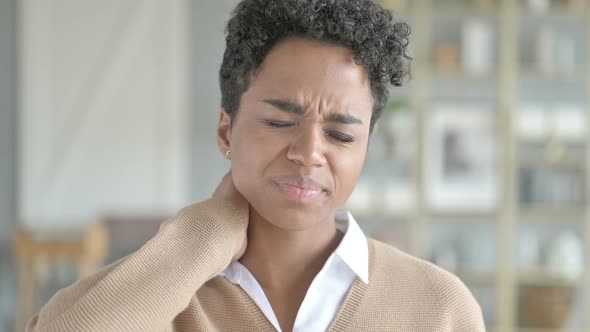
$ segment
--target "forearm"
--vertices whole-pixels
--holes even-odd
[[[208,200],[183,209],[173,218],[162,224],[158,233],[136,252],[102,269],[93,275],[57,293],[41,311],[28,322],[27,331],[74,331],[89,330],[112,331],[162,331],[169,327],[175,316],[187,307],[193,295],[205,282],[218,274],[230,263],[232,255],[240,244],[240,234],[246,226],[235,209],[225,201],[217,200]]]

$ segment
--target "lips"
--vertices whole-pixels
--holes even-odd
[[[308,202],[318,198],[323,195],[326,191],[320,183],[308,177],[292,176],[286,176],[284,177],[274,177],[272,179],[282,193],[290,200],[298,202]]]

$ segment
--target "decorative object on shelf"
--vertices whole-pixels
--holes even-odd
[[[518,132],[519,138],[524,141],[531,142],[543,142],[547,137],[549,121],[547,119],[548,115],[543,105],[538,104],[524,103],[519,105],[516,116],[516,125]]]
[[[496,207],[497,201],[497,173],[495,140],[496,124],[493,112],[490,107],[482,104],[441,104],[433,105],[429,127],[425,130],[427,134],[425,160],[426,192],[428,203],[432,209],[442,211],[490,211]]]
[[[449,73],[456,72],[458,67],[459,61],[459,51],[457,46],[452,43],[449,42],[440,44],[435,50],[433,62],[435,67],[438,72]]]
[[[380,120],[376,125],[370,141],[367,157],[368,162],[383,163],[383,162],[401,164],[407,164],[402,167],[409,167],[409,163],[413,153],[413,144],[408,143],[411,139],[414,130],[410,112],[407,105],[407,99],[403,97],[391,98]]]
[[[536,167],[522,167],[519,176],[520,200],[520,204],[556,206],[559,205],[573,206],[582,204],[584,195],[583,182],[584,176],[580,170],[568,168],[550,167],[540,165]]]
[[[477,8],[481,9],[482,10],[488,10],[494,6],[494,0],[473,0],[473,5]]]
[[[547,106],[528,104],[522,105],[518,113],[518,125],[519,137],[522,142],[519,146],[521,162],[519,181],[519,188],[520,202],[525,204],[572,205],[583,204],[585,195],[584,185],[585,181],[585,161],[582,156],[587,132],[585,111],[582,105],[574,103],[554,103]]]
[[[550,275],[572,281],[579,280],[583,274],[584,270],[584,247],[580,238],[571,230],[567,230],[560,233],[551,243],[547,251],[547,258],[545,264],[545,269]]]
[[[545,13],[550,9],[551,5],[551,0],[527,0],[528,7],[530,11],[537,14],[541,14]]]
[[[586,140],[587,126],[587,114],[585,107],[578,103],[554,103],[553,105],[551,114],[553,115],[552,124],[553,135],[566,142],[577,143],[583,144]]]
[[[551,163],[557,163],[567,155],[568,149],[568,145],[573,144],[583,144],[586,137],[586,118],[584,109],[581,105],[571,104],[556,104],[549,113],[547,128],[547,135],[545,143],[544,156],[547,161]]]
[[[582,42],[581,37],[576,32],[576,28],[565,30],[561,27],[552,23],[542,23],[537,29],[535,38],[534,51],[536,69],[541,75],[548,76],[559,74],[567,77],[576,74],[577,65],[577,57],[581,56],[578,44]]]
[[[565,327],[567,322],[571,315],[574,301],[574,288],[569,286],[520,286],[519,311],[521,315],[521,324],[526,327],[559,329]]]
[[[464,72],[477,76],[489,74],[493,69],[493,63],[494,47],[493,43],[494,37],[494,32],[492,24],[483,19],[477,18],[471,18],[464,21],[462,27],[462,48],[461,55]]]
[[[585,0],[567,0],[567,5],[570,10],[575,11],[581,10],[585,8]]]
[[[379,124],[379,135],[383,136],[384,143],[386,144],[385,151],[381,158],[389,162],[393,162],[410,163],[414,152],[414,144],[410,142],[415,129],[411,113],[409,110],[407,98],[392,98],[385,110]]]
[[[555,164],[557,163],[565,157],[567,150],[566,145],[556,136],[551,136],[548,140],[544,145],[544,159],[550,163]]]
[[[565,144],[569,143],[584,144],[586,137],[587,127],[586,112],[583,106],[579,103],[565,102],[555,102],[548,105],[543,105],[535,103],[523,103],[519,105],[517,116],[517,125],[519,137],[522,141],[545,143],[554,140]]]
[[[371,138],[367,155],[365,168],[357,187],[349,199],[347,205],[352,211],[372,215],[406,215],[415,207],[415,192],[412,185],[413,161],[415,150],[415,142],[414,138],[415,132],[413,114],[409,111],[407,97],[400,95],[393,95],[383,114],[376,126]]]
[[[538,268],[541,261],[541,243],[540,239],[538,235],[532,232],[522,232],[519,237],[517,247],[517,255],[518,265],[519,269],[524,270],[534,270]]]

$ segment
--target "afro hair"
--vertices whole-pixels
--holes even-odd
[[[251,75],[256,73],[266,56],[277,43],[289,37],[304,37],[345,46],[353,51],[355,62],[365,68],[369,78],[374,103],[370,127],[371,132],[387,103],[390,85],[401,86],[409,76],[411,59],[408,53],[410,26],[403,22],[394,22],[392,11],[383,8],[372,0],[243,0],[237,6],[226,26],[226,46],[220,71],[220,85],[222,97],[222,106],[232,119],[236,116],[241,96],[247,89]]]

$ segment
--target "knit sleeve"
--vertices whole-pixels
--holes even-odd
[[[238,210],[226,201],[218,199],[211,199],[183,208],[176,216],[164,222],[156,235],[135,252],[101,269],[94,274],[77,282],[55,294],[39,313],[32,317],[27,324],[26,331],[164,331],[168,329],[175,317],[188,306],[194,294],[205,282],[214,277],[230,264],[233,255],[241,244],[241,238],[246,226],[245,220],[241,220]]]
[[[426,271],[438,295],[441,308],[444,314],[446,323],[449,327],[449,331],[458,332],[485,332],[485,326],[481,309],[479,305],[469,290],[459,278],[452,274],[432,264],[426,264],[422,266]]]

